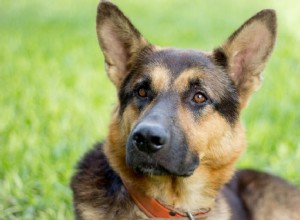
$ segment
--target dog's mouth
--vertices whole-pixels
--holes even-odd
[[[137,174],[144,175],[150,175],[148,176],[157,175],[163,175],[170,174],[170,172],[166,169],[159,165],[148,164],[146,163],[142,163],[135,167],[134,170]]]
[[[143,153],[137,151],[133,154],[126,154],[126,162],[129,167],[131,167],[136,174],[146,176],[174,176],[187,177],[193,175],[194,171],[199,167],[199,161],[198,157],[188,157],[188,162],[184,162],[180,160],[173,160],[169,157],[162,157],[159,155],[147,155]]]
[[[195,170],[191,170],[187,172],[183,173],[175,173],[168,170],[161,166],[157,165],[156,166],[149,164],[143,164],[138,166],[134,169],[137,174],[142,175],[151,176],[155,175],[160,176],[167,175],[174,176],[178,176],[187,177],[192,175],[194,171]]]

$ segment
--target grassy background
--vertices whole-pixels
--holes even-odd
[[[111,109],[116,98],[115,92],[103,70],[103,59],[98,46],[95,31],[95,12],[98,0],[83,1],[83,0],[22,1],[0,0],[0,219],[72,219],[71,192],[69,188],[69,182],[76,161],[96,141],[105,137]],[[262,8],[276,8],[279,18],[279,34],[277,46],[265,72],[265,80],[260,92],[255,95],[247,110],[243,114],[243,119],[247,127],[247,134],[249,141],[249,148],[239,163],[239,167],[251,167],[277,174],[300,186],[300,93],[299,89],[300,77],[300,39],[299,24],[300,16],[298,11],[300,7],[299,1],[263,1],[259,0],[247,1],[232,0],[228,1],[155,0],[124,1],[116,1],[150,42],[163,46],[198,48],[209,50],[220,44],[246,19]]]

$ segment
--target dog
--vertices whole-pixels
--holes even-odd
[[[252,170],[243,170],[235,171],[235,163],[245,148],[245,135],[240,120],[240,113],[246,107],[252,93],[257,90],[260,84],[263,70],[275,44],[277,23],[275,11],[270,9],[262,10],[247,21],[238,29],[220,46],[210,52],[188,49],[162,48],[149,43],[133,25],[127,17],[111,2],[101,1],[97,10],[96,29],[100,46],[104,55],[107,75],[118,91],[118,102],[112,114],[107,138],[103,143],[99,143],[82,158],[71,181],[76,219],[93,220],[117,220],[154,219],[184,219],[231,220],[300,219],[300,190],[282,179],[265,173]]]

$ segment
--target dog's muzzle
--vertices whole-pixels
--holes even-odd
[[[155,111],[154,113],[147,115],[139,121],[130,134],[127,141],[126,150],[126,163],[135,171],[143,175],[165,175],[186,176],[190,176],[199,165],[199,159],[197,154],[190,151],[188,147],[187,142],[183,133],[178,127],[173,124],[171,119],[166,116],[166,114],[159,114]]]

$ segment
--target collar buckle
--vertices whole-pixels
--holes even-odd
[[[195,220],[195,219],[191,213],[190,212],[186,212],[187,216],[189,219],[190,220]]]

